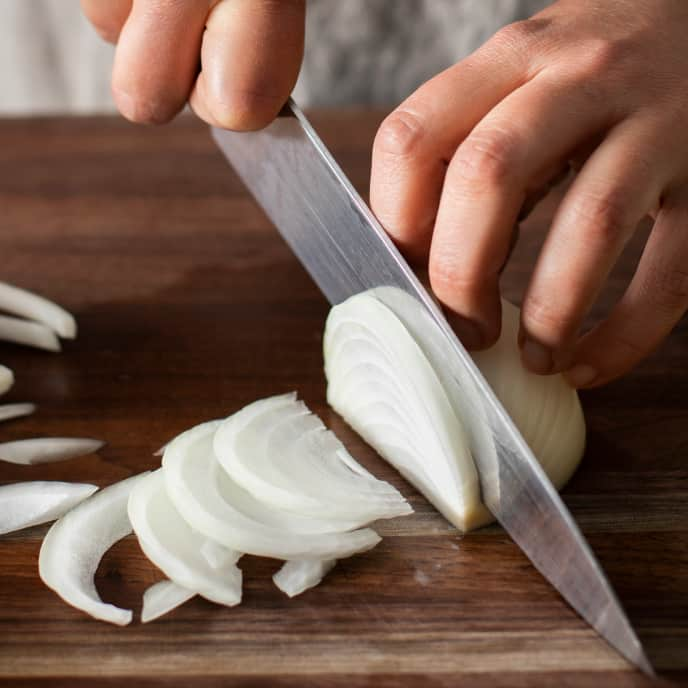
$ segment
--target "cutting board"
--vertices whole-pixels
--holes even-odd
[[[294,390],[338,433],[359,460],[403,491],[415,508],[414,516],[380,525],[383,542],[369,553],[341,562],[320,587],[290,601],[271,584],[279,562],[249,557],[242,561],[245,583],[243,604],[229,610],[196,598],[158,622],[121,628],[98,622],[67,606],[38,581],[37,557],[45,526],[0,538],[0,685],[70,686],[457,686],[643,686],[649,684],[590,630],[539,575],[497,525],[462,537],[354,435],[326,405],[320,345],[327,304],[214,148],[204,127],[190,118],[161,129],[138,127],[113,119],[42,119],[0,122],[0,278],[42,292],[69,307],[78,318],[81,335],[58,356],[0,344],[0,360],[15,370],[18,384],[5,400],[37,402],[39,410],[33,417],[0,425],[2,439],[55,435],[95,436],[109,443],[98,455],[44,467],[0,466],[0,482],[43,479],[92,481],[102,486],[159,464],[153,452],[177,433],[201,421],[226,415],[258,397]],[[657,353],[627,378],[582,396],[588,423],[588,447],[582,467],[564,491],[565,500],[591,543],[662,676],[688,682],[688,326],[684,322]],[[319,113],[313,122],[360,190],[367,189],[371,141],[382,114],[364,111]],[[98,570],[97,586],[105,600],[139,611],[143,589],[161,577],[130,536],[109,551]],[[503,280],[506,295],[518,299],[552,211],[552,200],[523,225],[521,240]],[[622,291],[642,246],[642,231],[623,259],[594,315],[599,316]]]

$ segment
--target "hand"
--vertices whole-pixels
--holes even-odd
[[[303,51],[305,0],[80,0],[85,14],[105,39],[117,44],[112,80],[112,93],[118,108],[125,117],[135,122],[162,123],[172,119],[188,101],[198,116],[211,124],[235,130],[258,129],[268,124],[277,114],[286,101],[297,79]]]
[[[520,338],[524,365],[539,373],[564,371],[572,385],[583,387],[600,385],[630,370],[662,341],[688,308],[688,3],[682,0],[560,0],[532,19],[506,27],[475,53],[423,85],[384,121],[377,135],[373,155],[371,202],[376,215],[401,248],[412,257],[428,260],[431,285],[439,300],[460,317],[459,334],[472,349],[489,346],[499,335],[500,309],[498,279],[523,202],[578,157],[585,162],[557,211],[524,296]],[[655,225],[628,290],[602,323],[580,338],[580,326],[624,246],[643,217],[657,210]]]

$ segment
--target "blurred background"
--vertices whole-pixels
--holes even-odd
[[[295,94],[297,101],[306,106],[355,105],[393,106],[402,100],[424,81],[474,50],[503,25],[531,15],[550,3],[545,0],[308,0],[305,60]],[[115,49],[102,41],[81,14],[78,0],[0,0],[0,115],[17,115],[70,113],[81,114],[115,111],[109,90],[109,76]]]

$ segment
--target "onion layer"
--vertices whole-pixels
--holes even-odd
[[[195,596],[195,593],[184,588],[169,580],[162,580],[146,589],[143,596],[143,605],[141,615],[141,619],[142,623],[146,623],[156,619],[168,613],[183,604],[190,599]]]
[[[8,404],[0,405],[0,422],[9,420],[29,415],[35,412],[36,406],[31,403],[17,403],[15,404]]]
[[[291,598],[319,584],[327,573],[336,565],[337,561],[333,560],[295,560],[287,561],[273,576],[273,581],[278,588]]]
[[[0,443],[0,461],[25,465],[33,465],[63,461],[94,453],[104,446],[104,442],[88,438],[34,438]]]

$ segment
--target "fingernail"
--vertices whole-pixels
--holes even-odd
[[[591,366],[587,364],[577,364],[564,373],[564,377],[571,386],[575,388],[580,388],[590,385],[598,375],[596,370]]]
[[[481,328],[475,323],[469,320],[461,318],[452,318],[451,323],[453,328],[463,345],[469,350],[482,349],[484,342],[484,337]]]
[[[552,353],[549,348],[538,342],[526,337],[522,347],[522,359],[526,367],[534,372],[542,374],[546,374],[550,372],[553,365],[553,358]]]

